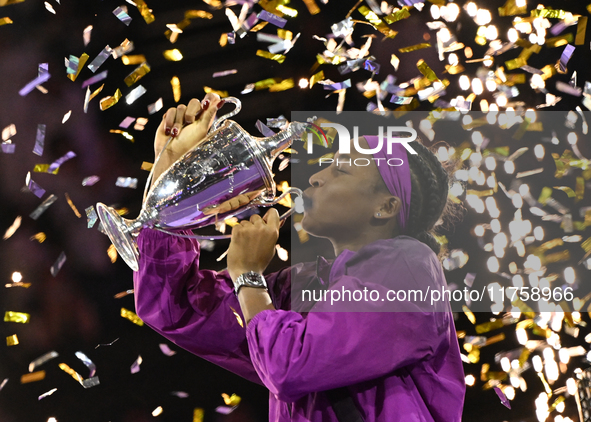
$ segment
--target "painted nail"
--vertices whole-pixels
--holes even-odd
[[[171,132],[171,129],[167,127],[165,129],[165,135],[169,136]]]
[[[171,132],[171,134],[174,138],[175,137],[177,136],[179,131],[178,132],[178,128],[174,127]]]
[[[202,106],[202,110],[207,110],[209,106],[210,103],[209,100],[205,100],[204,102],[203,100]]]
[[[217,108],[218,110],[222,108],[225,103],[225,100],[221,100],[217,105]]]

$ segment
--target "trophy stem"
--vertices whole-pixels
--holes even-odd
[[[133,271],[138,271],[139,267],[138,258],[139,256],[137,244],[133,235],[138,232],[142,225],[138,220],[130,220],[122,218],[113,208],[109,207],[102,203],[98,203],[96,209],[104,230],[121,257]]]

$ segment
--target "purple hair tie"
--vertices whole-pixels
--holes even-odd
[[[401,209],[398,218],[398,224],[400,232],[404,234],[409,217],[409,213],[411,197],[411,175],[406,150],[403,144],[399,143],[392,143],[392,154],[387,154],[387,145],[384,141],[385,136],[381,139],[377,136],[364,136],[371,150],[376,149],[377,151],[372,153],[379,171],[389,191],[392,195],[401,199]],[[392,165],[388,161],[392,159]]]

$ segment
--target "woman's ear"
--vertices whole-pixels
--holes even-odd
[[[378,209],[374,215],[377,218],[389,218],[396,217],[399,213],[401,209],[401,201],[399,197],[393,196],[388,196],[382,204],[380,208]]]

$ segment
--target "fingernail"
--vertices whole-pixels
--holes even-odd
[[[171,133],[173,137],[176,137],[177,136],[179,131],[178,132],[178,127],[177,129],[176,127],[172,129]]]
[[[171,132],[171,129],[167,127],[166,129],[165,127],[165,135],[169,136]]]
[[[209,100],[205,100],[204,102],[203,100],[202,106],[202,110],[207,110],[209,106],[210,103]]]
[[[218,110],[222,108],[222,107],[225,103],[225,100],[221,100],[217,105],[217,108]]]

